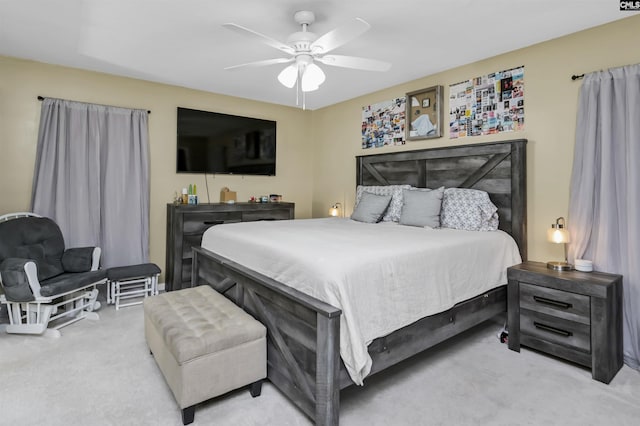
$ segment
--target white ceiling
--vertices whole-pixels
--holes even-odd
[[[288,89],[278,83],[276,76],[287,64],[264,67],[223,70],[228,66],[259,60],[282,57],[282,52],[222,27],[222,23],[233,22],[284,42],[289,34],[300,29],[293,19],[295,10],[315,11],[316,21],[309,29],[320,35],[357,17],[364,19],[373,27],[365,34],[332,52],[336,54],[361,56],[392,62],[391,71],[381,73],[322,66],[328,78],[318,91],[307,93],[306,108],[316,109],[441,71],[636,14],[619,11],[619,1],[613,0],[257,0],[0,0],[0,54],[165,83],[201,90],[290,106],[296,106],[296,89]]]

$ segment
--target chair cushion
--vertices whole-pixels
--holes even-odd
[[[77,273],[65,273],[44,281],[40,281],[41,287],[40,295],[47,297],[53,296],[70,291],[81,288],[100,281],[106,279],[106,270],[98,270],[96,271],[92,271]]]
[[[177,362],[181,364],[197,357],[235,347],[262,338],[266,337],[266,328],[234,303],[207,285],[175,291],[144,299],[144,313],[159,333]]]
[[[148,277],[159,274],[161,271],[157,265],[152,263],[145,263],[136,265],[108,268],[107,275],[108,279],[112,281],[118,281],[126,279],[131,279],[135,278]]]
[[[8,258],[21,258],[34,260],[37,266],[39,280],[42,281],[60,274],[64,272],[61,259],[65,249],[64,241],[61,231],[55,222],[49,218],[29,217],[22,217],[0,223],[0,263]]]

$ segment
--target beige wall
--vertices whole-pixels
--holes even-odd
[[[0,56],[0,214],[29,210],[41,103],[37,99],[37,95],[87,102],[152,110],[149,125],[151,171],[150,258],[164,269],[165,245],[166,203],[171,202],[175,192],[192,183],[197,184],[200,200],[206,200],[204,175],[175,173],[176,106],[277,120],[277,168],[275,177],[255,176],[251,177],[215,175],[207,177],[212,202],[218,202],[220,188],[226,186],[238,192],[238,200],[246,200],[253,195],[283,194],[283,200],[296,202],[296,218],[311,217],[312,173],[311,140],[307,132],[311,126],[311,112],[297,109],[154,83]]]
[[[570,178],[574,143],[578,94],[581,82],[570,80],[571,75],[640,62],[640,16],[635,16],[606,25],[426,77],[313,112],[315,162],[314,177],[313,216],[323,216],[333,202],[345,200],[347,213],[352,210],[355,193],[355,156],[405,150],[523,138],[528,139],[528,234],[530,259],[544,261],[563,257],[563,249],[546,241],[546,230],[558,216],[567,216]],[[525,65],[525,131],[458,139],[448,139],[448,105],[449,85],[471,78],[521,65]],[[401,147],[361,149],[361,110],[363,106],[401,96],[408,92],[442,84],[444,91],[444,138],[409,142]]]
[[[179,175],[175,173],[176,106],[278,120],[278,168],[276,177],[215,176],[207,178],[212,201],[217,201],[219,188],[227,186],[237,191],[240,201],[257,194],[282,193],[285,200],[296,202],[296,218],[326,217],[329,206],[336,201],[343,202],[348,213],[352,210],[355,190],[355,156],[430,147],[521,138],[528,138],[528,185],[529,253],[532,260],[544,260],[562,257],[562,249],[545,242],[545,230],[558,216],[567,215],[569,186],[574,140],[577,98],[580,82],[571,82],[570,75],[640,62],[640,54],[636,48],[640,41],[640,15],[423,78],[316,111],[307,111],[181,88],[0,56],[0,214],[29,209],[29,205],[40,108],[39,95],[103,104],[148,109],[152,111],[149,122],[151,163],[151,260],[164,268],[165,238],[165,204],[185,185],[196,183],[204,200],[204,177],[197,175]],[[525,131],[498,135],[450,140],[447,129],[443,138],[412,142],[402,147],[362,150],[360,145],[361,111],[362,106],[403,95],[407,92],[437,85],[444,86],[445,127],[448,120],[448,86],[465,79],[521,65],[525,65]]]

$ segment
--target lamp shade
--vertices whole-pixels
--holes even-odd
[[[303,92],[307,92],[317,90],[321,84],[325,81],[325,75],[321,68],[313,63],[309,63],[305,68],[304,72],[302,76],[301,84],[301,88]]]
[[[547,238],[549,242],[558,243],[569,243],[570,241],[568,230],[564,229],[550,228],[547,232]]]
[[[298,76],[298,68],[297,64],[292,64],[283,69],[277,77],[281,84],[291,89],[295,84]]]
[[[340,216],[341,203],[336,203],[332,205],[332,206],[329,210],[329,216],[333,217],[337,217]]]
[[[565,226],[565,221],[563,217],[559,217],[553,225],[548,229],[547,234],[547,238],[549,242],[558,243],[569,243],[570,241],[569,233]]]

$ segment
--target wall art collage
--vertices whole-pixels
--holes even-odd
[[[362,147],[363,149],[405,144],[405,126],[406,104],[406,97],[403,97],[362,107]]]
[[[514,131],[524,130],[524,66],[493,73],[451,85],[449,97],[449,135],[451,139],[473,136],[486,135]]]
[[[488,74],[457,83],[449,86],[449,135],[450,139],[493,134],[524,130],[524,66]],[[430,88],[409,92],[406,96],[369,105],[362,108],[362,126],[361,141],[363,149],[400,145],[404,145],[406,141],[442,137],[441,122],[442,86],[434,86]],[[407,99],[412,100],[407,105]]]

